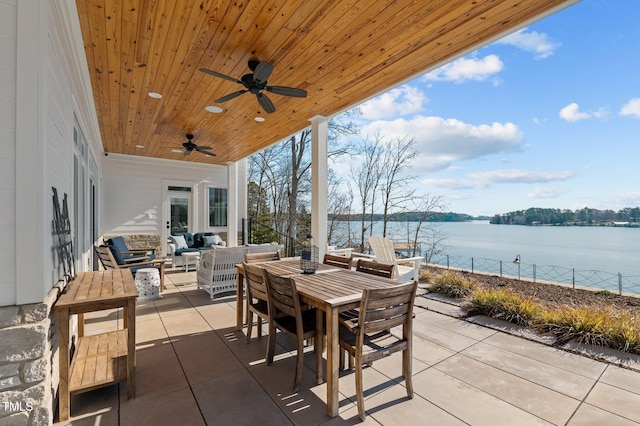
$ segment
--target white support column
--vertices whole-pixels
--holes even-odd
[[[312,126],[312,179],[311,231],[315,244],[319,250],[319,259],[321,262],[327,249],[327,219],[328,209],[327,205],[328,189],[328,167],[327,163],[328,119],[323,116],[316,116],[310,119]]]
[[[239,190],[238,183],[238,162],[227,162],[227,169],[228,208],[227,239],[227,246],[234,247],[238,245],[238,239],[237,237],[239,228],[238,223],[239,214],[238,197]]]
[[[242,229],[243,219],[245,219],[245,224],[248,217],[248,192],[247,169],[247,159],[245,158],[237,162],[238,169],[237,174],[237,194],[238,192],[237,203],[238,231],[243,231],[246,236],[247,229]],[[242,243],[241,239],[239,239],[238,243]]]

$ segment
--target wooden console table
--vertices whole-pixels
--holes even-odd
[[[76,279],[69,284],[66,292],[60,297],[55,306],[58,312],[59,332],[59,368],[60,372],[59,395],[59,421],[68,420],[70,414],[70,394],[84,392],[127,379],[127,395],[129,399],[135,398],[135,315],[136,299],[138,295],[130,269],[114,269],[112,270],[78,273]],[[84,336],[84,313],[114,308],[124,308],[124,329],[95,335]],[[78,313],[78,340],[73,361],[70,364],[70,341],[69,318]]]

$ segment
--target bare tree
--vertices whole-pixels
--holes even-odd
[[[411,202],[412,218],[416,225],[413,234],[413,251],[412,256],[416,256],[417,244],[418,241],[426,244],[427,248],[423,251],[427,264],[435,256],[441,253],[446,249],[445,242],[448,236],[447,234],[441,231],[436,223],[427,221],[436,213],[443,212],[445,206],[441,196],[433,196],[428,194],[420,197],[412,197]],[[412,240],[407,242],[411,244]],[[419,252],[417,255],[423,255]]]
[[[298,214],[300,210],[300,203],[308,203],[308,195],[310,191],[310,174],[311,158],[310,154],[311,134],[311,129],[306,129],[282,142],[272,146],[274,155],[253,161],[249,164],[256,166],[256,172],[250,175],[250,179],[264,176],[266,180],[261,180],[259,185],[266,188],[270,198],[270,205],[273,210],[274,220],[279,231],[293,237],[298,237]],[[357,134],[357,127],[351,117],[359,112],[356,108],[329,120],[328,126],[329,132],[329,138],[332,148],[328,154],[329,158],[349,152],[349,144],[336,143],[344,134]]]
[[[375,205],[375,195],[377,192],[380,181],[381,173],[381,161],[384,151],[384,147],[380,142],[379,136],[372,140],[368,137],[361,139],[361,146],[359,151],[361,162],[356,165],[352,165],[351,174],[351,178],[355,184],[360,198],[361,206],[361,216],[360,251],[364,251],[364,244],[367,231],[371,232],[371,228],[373,221]]]
[[[403,174],[404,170],[408,168],[411,160],[416,157],[417,153],[415,149],[416,140],[405,136],[388,142],[381,140],[380,142],[384,144],[384,152],[382,158],[380,171],[381,175],[380,183],[381,201],[383,212],[383,237],[387,236],[387,226],[388,222],[392,217],[393,210],[402,207],[408,200],[412,199],[415,190],[409,190],[411,182],[415,180],[415,176]]]

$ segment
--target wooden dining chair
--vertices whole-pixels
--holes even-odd
[[[358,259],[356,265],[356,271],[382,277],[392,279],[394,268],[394,264],[387,264],[365,259]],[[340,323],[345,323],[353,320],[359,318],[360,310],[355,308],[341,312],[340,311],[339,318]],[[348,365],[349,369],[353,369],[355,360],[353,356],[348,355]],[[341,353],[339,361],[341,370],[344,368],[344,357]],[[370,367],[372,364],[372,360],[367,363]]]
[[[280,260],[281,258],[279,250],[274,252],[254,253],[245,253],[245,263],[253,263],[271,261]]]
[[[412,374],[412,328],[413,306],[417,288],[417,282],[412,282],[392,287],[380,289],[364,289],[358,318],[340,323],[339,336],[340,347],[348,352],[350,356],[355,357],[355,372],[356,394],[359,417],[364,421],[366,416],[364,405],[362,376],[363,364],[367,364],[402,350],[402,374],[404,378],[408,397],[413,399]],[[396,336],[389,331],[398,325],[403,325],[401,337]]]
[[[370,260],[358,259],[356,266],[356,271],[362,272],[391,279],[393,277],[394,265],[382,263]]]
[[[351,261],[350,257],[340,256],[341,255],[324,254],[323,264],[345,269],[351,269]]]
[[[262,322],[263,318],[268,324],[269,320],[268,298],[266,285],[264,281],[263,269],[257,266],[244,262],[243,265],[246,282],[247,312],[247,323],[248,325],[246,337],[246,343],[250,342],[252,334],[253,320],[253,314],[257,315],[257,330],[258,338],[262,338]]]
[[[316,358],[316,373],[319,378],[322,373],[322,345],[323,335],[316,332],[316,309],[312,308],[303,309],[294,280],[289,277],[280,277],[263,269],[264,277],[267,289],[269,309],[269,326],[267,364],[272,366],[276,344],[276,330],[279,330],[297,343],[297,355],[296,370],[294,380],[293,392],[297,392],[300,386],[303,368],[304,348],[304,340],[314,338],[314,350]]]

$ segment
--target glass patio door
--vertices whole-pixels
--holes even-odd
[[[169,199],[169,208],[170,212],[169,217],[169,226],[170,234],[176,234],[182,232],[188,232],[191,228],[191,213],[190,215],[191,194],[179,194],[177,195],[171,195]]]

